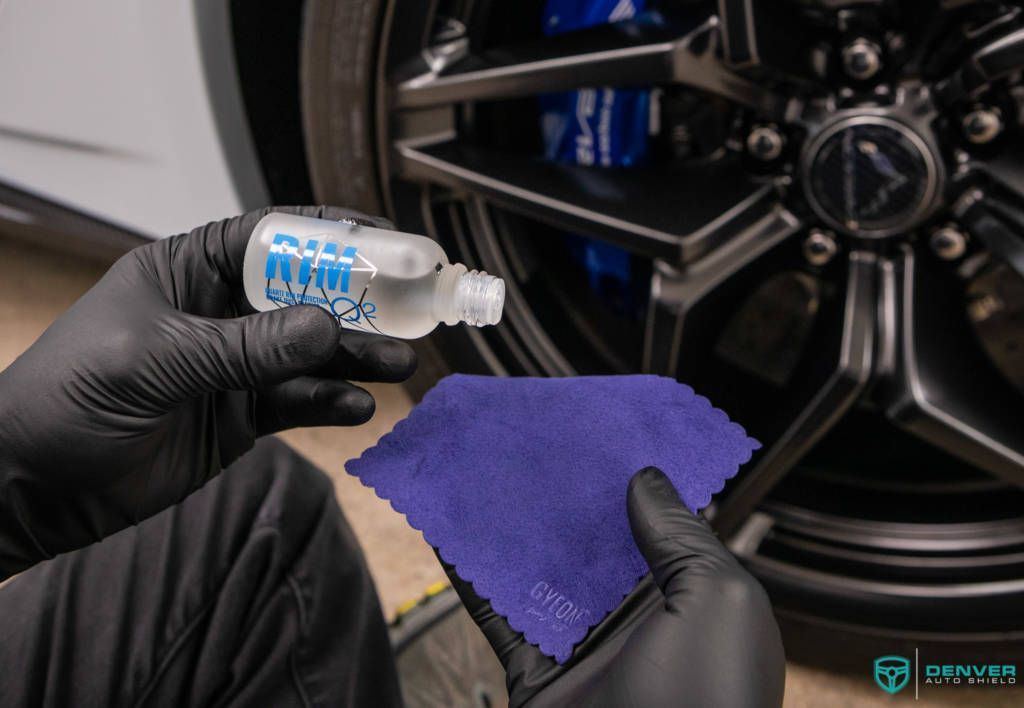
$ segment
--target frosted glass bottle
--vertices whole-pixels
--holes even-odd
[[[486,273],[468,270],[463,264],[450,264],[445,253],[435,241],[422,236],[341,222],[271,212],[256,225],[246,249],[243,266],[243,283],[246,296],[254,309],[265,311],[297,304],[313,304],[332,313],[343,327],[406,339],[420,338],[433,330],[440,322],[451,325],[461,322],[480,327],[500,322],[505,296],[505,281]]]

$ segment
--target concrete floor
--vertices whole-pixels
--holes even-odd
[[[400,387],[370,386],[378,402],[375,419],[356,429],[324,428],[291,431],[281,436],[332,477],[340,502],[364,549],[387,615],[391,617],[399,604],[420,594],[425,587],[445,577],[423,537],[405,523],[405,519],[344,471],[344,462],[360,454],[407,414],[412,403]],[[49,324],[101,276],[108,264],[46,253],[45,258],[24,243],[0,238],[0,370],[6,368]],[[840,676],[790,663],[788,668],[785,705],[791,708],[817,706],[942,706],[965,705],[1007,706],[1022,704],[1019,690],[1005,691],[998,689],[976,691],[941,689],[923,692],[918,703],[908,691],[896,697],[887,696],[874,685],[867,668],[862,676]]]

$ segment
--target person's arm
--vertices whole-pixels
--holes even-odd
[[[257,437],[297,426],[361,424],[374,413],[371,394],[345,380],[398,382],[408,377],[415,367],[415,354],[407,344],[377,336],[343,331],[328,313],[307,305],[254,314],[242,294],[242,261],[250,233],[268,209],[200,227],[191,232],[143,246],[127,254],[0,376],[0,579],[53,555],[88,545],[177,503],[250,448]],[[330,206],[277,209],[327,219],[353,218],[386,227],[387,223]]]
[[[652,572],[624,602],[588,635],[562,666],[530,644],[446,565],[446,571],[475,622],[479,625],[505,668],[511,706],[640,706],[651,708],[674,706],[780,706],[783,698],[785,661],[780,635],[766,592],[717,539],[706,523],[686,509],[668,478],[656,468],[647,468],[635,474],[628,488],[627,505],[633,536]]]

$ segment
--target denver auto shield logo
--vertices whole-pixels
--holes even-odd
[[[912,673],[914,680],[914,698],[918,701],[920,688],[947,687],[955,689],[962,686],[973,687],[1016,687],[1018,666],[1012,663],[985,662],[981,663],[966,663],[934,662],[922,660],[916,647],[913,659],[896,655],[887,655],[876,658],[873,664],[873,677],[876,684],[889,694],[894,694],[909,686]]]
[[[911,671],[911,662],[909,658],[893,655],[880,656],[874,660],[874,680],[879,687],[891,694],[897,693],[908,685]]]

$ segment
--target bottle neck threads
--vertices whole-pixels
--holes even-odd
[[[505,285],[503,280],[483,272],[471,271],[462,275],[456,283],[454,299],[455,313],[459,320],[473,326],[495,325],[500,322],[505,298]]]
[[[506,291],[504,280],[481,271],[468,271],[463,264],[444,266],[440,279],[438,296],[441,300],[439,309],[445,314],[440,319],[451,325],[459,321],[478,327],[498,324],[501,320]]]

